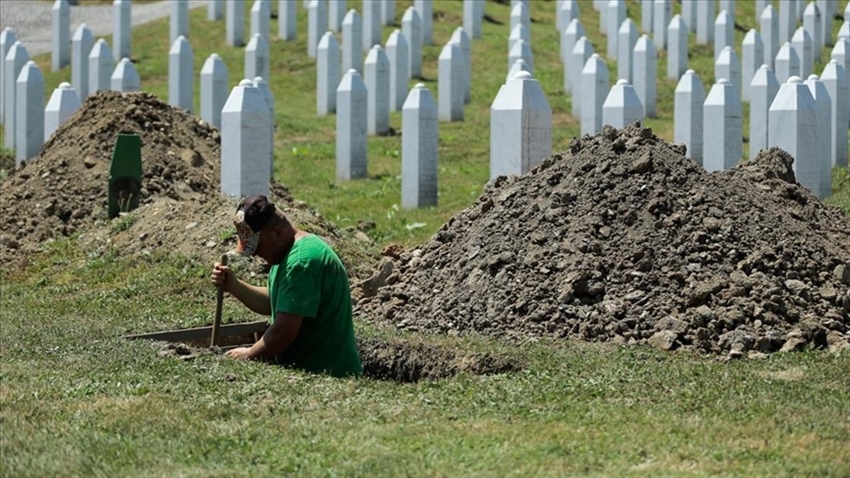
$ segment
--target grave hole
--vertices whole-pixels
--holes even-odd
[[[363,376],[367,378],[404,383],[414,383],[423,380],[437,380],[451,377],[461,373],[488,375],[518,371],[522,369],[519,363],[509,358],[493,354],[468,351],[445,345],[430,344],[414,339],[407,340],[399,338],[389,339],[373,337],[358,337],[357,343],[363,365]],[[184,360],[191,360],[202,355],[213,354],[217,355],[235,347],[248,345],[256,341],[267,327],[267,322],[252,322],[241,324],[229,324],[221,327],[217,347],[210,347],[211,327],[207,327],[125,336],[126,340],[144,339],[156,341],[160,356],[174,356]]]

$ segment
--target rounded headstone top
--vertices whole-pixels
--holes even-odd
[[[723,51],[732,51],[732,47],[728,45],[723,48]]]
[[[243,87],[253,87],[254,85],[252,81],[253,80],[246,79],[242,79],[244,80],[241,80],[238,86]]]
[[[591,55],[591,59],[596,59],[601,58],[599,54],[598,53],[594,53]]]
[[[814,81],[819,80],[819,79],[818,75],[814,74],[810,74],[808,78],[806,79],[809,81]]]
[[[619,79],[616,84],[618,86],[628,85],[629,84],[628,80],[624,79]]]
[[[37,65],[33,60],[29,60],[25,65],[25,66],[29,67],[33,66],[32,67],[38,66]]]
[[[176,40],[177,41],[186,41],[186,37],[184,35],[180,35]]]
[[[131,61],[129,58],[125,57],[120,60],[120,63],[124,64],[128,64],[132,62]]]
[[[801,78],[797,76],[792,76],[788,78],[787,83],[790,84],[801,84],[802,82]]]
[[[352,75],[353,75],[357,74],[357,70],[352,68],[348,70],[347,74]]]
[[[584,35],[582,35],[579,39],[579,41],[587,41],[587,37]]]
[[[420,82],[415,85],[414,89],[425,89],[425,85],[424,84]]]
[[[371,50],[378,51],[383,51],[383,47],[379,44],[375,44],[371,49]]]
[[[696,74],[694,69],[689,69],[684,73],[687,75],[692,75]]]
[[[254,37],[260,37],[263,36],[259,33],[255,33],[251,36]]]
[[[260,76],[256,76],[255,78],[254,76],[252,83],[254,84],[265,83],[265,80]]]
[[[717,84],[724,85],[731,85],[731,84],[729,80],[725,78],[720,78],[717,82]]]
[[[515,74],[513,78],[515,79],[524,80],[528,80],[533,79],[533,77],[530,72],[523,70],[521,70],[516,73]]]
[[[16,40],[13,45],[13,47],[16,46],[22,46],[23,44],[20,40]]]
[[[759,68],[759,70],[768,70],[770,69],[769,65],[765,64],[762,64]]]
[[[220,59],[220,56],[216,53],[212,53],[210,56],[210,58],[215,59]]]
[[[72,89],[72,85],[69,83],[67,82],[63,82],[59,85],[58,89],[59,89],[65,90]]]

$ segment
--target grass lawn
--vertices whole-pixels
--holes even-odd
[[[210,324],[215,295],[207,280],[209,265],[158,253],[143,259],[111,254],[91,256],[71,239],[55,242],[24,271],[2,272],[0,309],[0,476],[560,476],[571,474],[598,476],[848,476],[850,465],[850,354],[819,351],[772,355],[764,359],[726,362],[717,357],[661,352],[648,348],[540,340],[517,344],[476,337],[400,337],[507,356],[524,365],[520,372],[491,376],[459,375],[448,379],[405,384],[367,379],[338,380],[205,354],[189,362],[161,355],[148,343],[123,341],[120,335]],[[298,198],[317,208],[341,227],[372,220],[378,226],[370,233],[378,246],[394,241],[409,245],[424,242],[447,218],[476,199],[489,175],[489,107],[507,71],[508,5],[487,1],[487,15],[502,24],[484,23],[484,38],[473,41],[473,88],[464,123],[440,123],[440,205],[417,211],[400,210],[400,137],[369,138],[369,179],[335,183],[335,118],[315,115],[315,68],[306,54],[306,10],[299,8],[299,36],[296,42],[272,41],[272,86],[277,102],[276,174]],[[553,149],[562,151],[579,131],[578,122],[569,116],[571,98],[559,91],[562,80],[553,2],[532,1],[534,71],[553,107]],[[134,29],[133,52],[144,90],[167,98],[168,19]],[[224,46],[224,23],[207,22],[205,8],[191,10],[196,72],[210,53],[217,52],[229,67],[231,85],[243,75],[242,50]],[[461,1],[435,1],[434,46],[426,46],[422,74],[436,99],[436,56],[462,19]],[[659,78],[659,118],[646,121],[662,138],[672,139],[673,81]],[[834,193],[828,200],[850,212],[850,175],[846,169],[833,171]],[[708,88],[714,82],[710,47],[692,49],[691,64]],[[598,14],[582,0],[582,20],[596,51],[605,52],[605,41],[598,31]],[[37,58],[50,91],[71,76],[68,69],[51,74],[48,55]],[[225,303],[224,321],[255,320],[229,298]],[[358,335],[395,338],[399,333],[356,322]],[[737,2],[737,22],[752,27],[752,2]],[[639,24],[639,3],[628,2],[629,15]],[[390,126],[400,131],[400,113],[394,112]],[[396,2],[397,22],[409,2]],[[659,76],[667,71],[660,52]],[[745,32],[735,31],[738,46]]]

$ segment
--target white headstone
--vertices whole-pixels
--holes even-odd
[[[131,57],[131,8],[131,0],[114,0],[113,5],[113,43],[114,47],[113,54],[113,58],[116,62],[122,59]]]
[[[342,68],[344,72],[353,69],[359,72],[362,68],[361,62],[363,49],[362,48],[362,25],[360,16],[357,11],[352,9],[345,15],[342,28],[343,32],[342,39]]]
[[[634,88],[644,108],[644,116],[651,118],[656,117],[657,76],[657,53],[653,41],[645,34],[638,39],[633,52],[634,66]]]
[[[363,12],[362,22],[363,44],[362,43],[363,50],[369,51],[375,45],[381,44],[381,9],[380,0],[363,0],[362,6]]]
[[[670,22],[668,28],[668,47],[667,70],[667,78],[675,80],[679,78],[687,70],[688,64],[688,28],[685,22],[680,15],[676,15]]]
[[[408,71],[411,78],[421,78],[422,46],[422,21],[418,11],[413,7],[408,7],[402,18],[402,32],[408,42],[409,49],[408,62]]]
[[[317,85],[317,115],[323,116],[336,111],[336,90],[340,82],[340,50],[339,45],[333,33],[329,31],[322,36],[317,48],[317,73],[316,77]]]
[[[433,45],[432,39],[433,5],[433,0],[414,0],[414,7],[420,15],[422,22],[422,45]]]
[[[633,50],[638,38],[638,31],[635,23],[628,18],[619,26],[618,35],[617,72],[617,79],[626,79],[630,84],[633,80]]]
[[[798,76],[792,76],[786,83],[782,84],[770,108],[768,130],[768,147],[780,147],[795,158],[793,165],[797,181],[819,197],[825,197],[829,193],[820,190],[821,163],[816,159],[819,150],[818,135],[817,105],[809,89]]]
[[[716,16],[715,13],[715,1],[697,1],[696,6],[697,10],[696,31],[696,44],[709,44],[713,42],[714,31],[712,23]]]
[[[696,2],[699,0],[681,0],[681,14],[683,19],[688,27],[689,32],[696,32],[697,13]]]
[[[621,129],[644,118],[643,113],[644,109],[633,87],[624,79],[619,79],[614,87],[612,87],[603,105],[603,125],[609,125]]]
[[[463,29],[468,32],[472,39],[479,38],[481,37],[482,18],[479,13],[479,9],[484,8],[484,0],[463,0],[463,9],[464,14],[463,21]]]
[[[524,40],[526,44],[530,46],[530,34],[528,28],[521,24],[516,24],[511,30],[508,39],[508,53],[513,49],[513,45],[520,39]]]
[[[336,141],[336,180],[344,181],[356,178],[363,178],[367,176],[367,141],[368,91],[356,69],[350,69],[343,77],[337,90]]]
[[[604,36],[608,36],[607,10],[608,0],[599,0],[594,2],[594,6],[593,8],[599,12],[599,32]]]
[[[723,10],[727,11],[732,18],[734,23],[735,13],[735,0],[719,0],[719,10],[723,11]]]
[[[278,37],[286,41],[292,41],[296,39],[297,23],[297,3],[291,0],[279,0],[278,5]],[[345,0],[337,0],[343,2]]]
[[[571,55],[569,68],[573,75],[572,82],[572,90],[571,113],[574,118],[581,119],[581,103],[582,93],[581,88],[582,84],[581,77],[581,72],[586,62],[594,52],[593,47],[587,37],[583,36],[577,40]]]
[[[191,113],[193,110],[194,78],[193,67],[194,57],[192,48],[187,39],[180,35],[173,43],[169,52],[169,99],[168,103],[173,106],[184,109]]]
[[[608,35],[607,50],[607,56],[611,59],[615,59],[618,53],[619,28],[626,17],[626,5],[624,0],[610,0],[607,5],[607,14],[606,18]]]
[[[94,45],[91,49],[88,60],[89,80],[89,85],[88,90],[91,95],[102,89],[107,91],[111,86],[111,77],[114,65],[112,52],[107,42],[101,37]]]
[[[822,43],[825,46],[834,46],[834,43],[832,35],[832,28],[834,17],[837,12],[837,2],[830,0],[817,0],[818,7],[821,13],[821,17],[823,21],[822,26],[822,34],[823,38]]]
[[[764,53],[765,59],[764,63],[773,68],[775,67],[775,58],[780,48],[778,15],[772,5],[768,4],[763,11],[760,18],[760,23],[764,45]]]
[[[123,58],[117,64],[110,78],[110,85],[112,90],[123,92],[139,92],[141,87],[140,78],[135,67],[129,58]]]
[[[830,133],[830,149],[831,167],[848,167],[848,144],[846,130],[850,115],[850,85],[847,73],[837,61],[831,60],[824,68],[821,78],[829,94],[831,101],[831,121],[832,127]]]
[[[796,26],[796,20],[795,5],[793,0],[786,0],[779,3],[779,39],[780,43],[790,42]]]
[[[55,0],[52,8],[51,43],[51,48],[52,54],[51,61],[52,71],[57,71],[66,66],[70,63],[70,8],[68,0]]]
[[[794,34],[791,43],[792,48],[795,50],[799,59],[799,69],[794,74],[803,78],[809,77],[814,67],[814,62],[812,42],[812,36],[801,26]]]
[[[259,76],[263,78],[270,83],[270,57],[268,44],[265,38],[258,34],[254,34],[250,40],[244,51],[244,74],[245,78],[252,78]]]
[[[653,9],[654,16],[653,23],[653,40],[658,49],[667,49],[667,30],[671,17],[671,5],[670,0],[656,0]]]
[[[347,0],[328,0],[328,28],[334,32],[342,32],[342,23],[347,11]]]
[[[272,157],[271,145],[268,140],[272,126],[269,121],[268,105],[261,92],[250,79],[243,79],[231,92],[221,112],[221,190],[224,194],[238,198],[254,194],[268,195]]]
[[[84,23],[79,26],[75,32],[72,42],[72,60],[71,64],[72,76],[72,84],[77,90],[81,100],[85,100],[89,93],[89,55],[94,44],[94,41],[91,30]]]
[[[438,86],[438,106],[439,120],[448,122],[463,121],[464,117],[464,72],[463,55],[457,43],[449,42],[444,47],[439,57]]]
[[[694,70],[689,69],[681,77],[675,90],[674,111],[674,142],[685,144],[688,156],[702,166],[703,160],[703,106],[705,99],[705,89],[699,77]]]
[[[742,106],[737,92],[732,84],[722,77],[718,82],[714,84],[706,98],[703,108],[703,123],[704,127],[703,146],[703,166],[708,172],[732,169],[742,159]]]
[[[216,21],[224,19],[224,6],[225,0],[208,0],[207,3],[208,6],[207,11],[207,17],[208,21]]]
[[[325,0],[311,0],[307,7],[308,11],[308,24],[307,53],[310,58],[316,58],[316,52],[318,44],[321,39],[321,35],[326,31],[328,22],[327,15],[327,4]]]
[[[252,37],[256,34],[260,34],[263,38],[270,39],[270,28],[271,14],[269,2],[271,0],[255,0],[250,11],[250,34]]]
[[[723,10],[717,15],[714,25],[714,59],[716,61],[720,54],[726,46],[732,46],[734,43],[734,21],[731,16],[727,11]]]
[[[845,20],[841,26],[837,35],[837,39],[844,39],[850,42],[850,20]]]
[[[471,50],[470,39],[462,27],[456,28],[451,37],[450,42],[456,44],[460,49],[463,60],[462,68],[463,74],[463,100],[464,104],[470,103],[471,99],[470,95],[471,91]],[[533,57],[531,60],[533,65]]]
[[[775,71],[777,79],[780,85],[785,83],[791,76],[796,76],[800,68],[800,61],[795,50],[792,47],[790,42],[786,42],[780,49],[775,58]]]
[[[587,61],[582,71],[581,84],[582,95],[581,99],[582,103],[580,125],[582,134],[594,135],[602,131],[602,107],[609,90],[609,72],[605,63],[599,55],[594,53]],[[610,39],[617,35],[609,35]],[[613,13],[609,9],[609,15]]]
[[[189,36],[189,17],[188,0],[171,0],[170,31],[170,43],[172,44],[181,36],[188,38]]]
[[[754,74],[761,65],[765,63],[764,46],[761,36],[757,30],[751,29],[745,36],[742,45],[742,98],[745,102],[750,100],[750,84]]]
[[[533,59],[530,47],[528,43],[521,39],[520,39],[514,43],[508,55],[508,71],[516,60],[522,58],[528,65],[531,70],[529,71],[533,72]],[[580,75],[580,71],[576,74],[576,78]]]
[[[367,131],[369,135],[382,135],[389,131],[389,91],[390,87],[389,80],[389,61],[383,48],[379,45],[375,45],[369,50],[364,65],[364,72],[365,82],[368,93],[368,102]]]
[[[755,13],[757,20],[761,16],[765,8],[772,3],[772,0],[755,0]]]
[[[402,208],[411,209],[437,205],[438,150],[439,146],[438,128],[438,109],[429,91],[422,83],[418,83],[410,92],[402,107]]]
[[[577,0],[561,0],[555,4],[558,6],[557,17],[557,23],[558,31],[563,35],[567,27],[573,19],[579,18],[580,12],[580,7]],[[563,38],[562,41],[562,58],[564,53],[563,44]]]
[[[722,51],[715,63],[715,82],[723,78],[727,79],[735,89],[739,102],[741,96],[740,92],[742,87],[741,67],[740,62],[735,52],[731,46],[727,46]]]
[[[565,51],[562,60],[564,67],[564,92],[572,92],[572,86],[578,76],[574,67],[572,54],[576,43],[580,38],[585,36],[585,31],[580,21],[576,18],[571,21],[565,31],[565,41],[564,45]]]
[[[648,34],[653,34],[653,28],[654,14],[653,9],[655,0],[640,0],[641,8],[641,31]]]
[[[268,118],[270,126],[268,130],[268,141],[270,145],[269,152],[270,150],[269,164],[270,178],[274,178],[274,153],[275,149],[274,142],[275,118],[275,102],[272,93],[267,83],[264,78],[257,76],[252,81],[253,85],[259,90],[267,106]]]
[[[221,128],[221,111],[228,98],[229,73],[225,63],[218,54],[212,53],[205,62],[200,73],[200,115],[202,119],[219,129]]]
[[[6,89],[5,60],[8,53],[11,47],[17,40],[14,30],[6,26],[0,34],[0,122],[5,123],[5,117],[6,113],[5,108]],[[74,69],[72,66],[72,77],[74,73]]]
[[[831,172],[832,168],[831,155],[832,124],[831,101],[828,90],[822,81],[815,75],[810,75],[805,82],[813,96],[816,104],[818,128],[817,127],[818,141],[818,151],[816,155],[820,162],[819,191],[824,192],[824,197],[831,194]]]
[[[6,108],[4,128],[5,136],[5,149],[15,150],[16,131],[16,117],[17,109],[16,105],[17,89],[17,80],[20,73],[23,68],[30,60],[27,50],[20,41],[15,41],[6,56],[4,62],[4,85],[6,89],[4,107]]]
[[[655,0],[640,0],[640,31],[651,35],[653,31],[652,28],[652,23],[655,18],[655,14],[652,10],[655,5]]]
[[[387,42],[386,52],[389,60],[390,68],[390,107],[391,111],[401,111],[408,94],[408,80],[410,76],[408,72],[409,56],[408,45],[405,37],[401,31],[396,29],[390,36]]]
[[[226,14],[225,18],[226,30],[226,42],[229,46],[240,47],[244,45],[244,15],[245,5],[243,1],[226,1]],[[282,16],[292,7],[288,7],[279,10]],[[280,18],[280,23],[284,25],[287,23],[284,18]],[[294,3],[287,0],[280,0],[288,4]]]
[[[512,6],[510,16],[510,25],[511,31],[516,25],[520,24],[524,25],[529,31],[531,26],[529,8],[525,3],[516,3]]]
[[[752,79],[750,87],[751,96],[750,105],[749,158],[754,159],[760,150],[767,148],[768,140],[769,109],[779,89],[779,84],[772,69],[765,64],[757,70]]]
[[[18,168],[21,163],[35,157],[39,152],[44,142],[44,90],[45,86],[44,79],[36,63],[30,59],[21,69],[16,81],[16,97],[15,106],[16,110],[14,126],[15,130],[15,164]]]
[[[48,141],[54,132],[79,108],[81,104],[80,100],[73,87],[68,82],[63,82],[53,92],[44,110],[44,142]]]
[[[500,90],[491,107],[490,122],[490,179],[503,175],[521,175],[526,173],[552,154],[551,136],[552,130],[552,110],[538,81],[526,72],[520,72],[512,79],[508,80]]]
[[[525,71],[531,73],[530,67],[528,65],[522,58],[516,60],[516,61],[506,76],[506,82],[510,79],[514,78],[515,75],[520,71]]]
[[[812,37],[814,59],[820,59],[824,45],[822,29],[824,28],[824,19],[822,18],[821,11],[817,5],[812,1],[805,9],[804,13],[803,26],[807,32],[809,32]]]
[[[392,25],[394,20],[395,14],[395,0],[381,0],[381,25]]]
[[[831,52],[830,59],[835,60],[843,67],[850,77],[850,42],[843,39],[837,39]]]

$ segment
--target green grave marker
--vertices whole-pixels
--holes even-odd
[[[119,134],[116,141],[110,168],[108,203],[108,213],[110,218],[116,217],[122,212],[128,212],[138,207],[140,197],[142,176],[141,155],[141,142],[139,136],[135,134]]]

